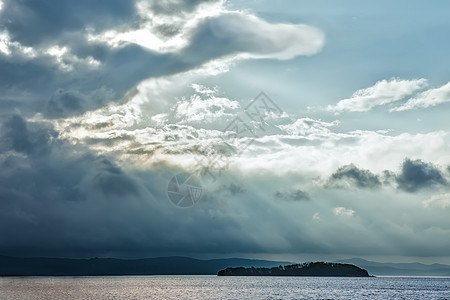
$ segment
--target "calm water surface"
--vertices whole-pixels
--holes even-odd
[[[0,278],[0,299],[450,299],[450,278],[416,278],[394,277],[360,278],[290,277],[233,277],[199,276],[123,276],[118,277],[44,277]]]

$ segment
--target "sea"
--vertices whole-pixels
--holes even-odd
[[[450,299],[450,278],[412,277],[381,277],[359,278],[331,277],[228,277],[183,275],[185,276],[109,276],[87,277],[0,277],[0,299],[151,299]]]

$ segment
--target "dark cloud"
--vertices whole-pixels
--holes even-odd
[[[17,61],[14,56],[4,56],[0,55],[0,89],[2,92],[0,99],[15,103],[11,107],[17,108],[26,115],[38,112],[43,112],[46,117],[64,117],[81,113],[90,109],[96,108],[110,101],[117,99],[111,89],[92,84],[91,80],[99,76],[96,71],[87,69],[81,67],[71,71],[61,70],[57,62],[49,56],[44,56],[32,58],[23,58]]]
[[[7,32],[13,44],[9,45],[12,54],[0,54],[0,235],[0,250],[1,254],[20,255],[86,256],[124,255],[149,256],[176,253],[245,253],[289,251],[314,251],[319,249],[306,233],[300,234],[294,220],[286,220],[282,212],[268,208],[271,203],[256,193],[249,193],[237,184],[226,182],[219,188],[218,195],[189,209],[178,209],[167,198],[167,184],[172,176],[182,170],[165,165],[140,171],[128,166],[123,167],[111,157],[103,156],[79,145],[74,145],[63,139],[49,123],[26,121],[37,113],[48,119],[69,117],[104,106],[111,102],[125,102],[136,93],[136,84],[145,79],[171,75],[197,68],[212,60],[242,52],[264,54],[281,51],[286,43],[297,44],[295,39],[283,39],[281,43],[274,43],[261,25],[272,26],[258,19],[234,13],[207,18],[193,28],[187,47],[172,53],[159,53],[134,44],[122,44],[116,47],[97,41],[88,40],[88,32],[99,33],[111,29],[129,29],[141,21],[137,15],[134,1],[106,0],[93,1],[5,0],[0,13],[0,30]],[[153,1],[155,13],[166,15],[190,13],[207,1]],[[47,54],[47,48],[52,46],[65,47],[66,52],[57,57]],[[215,204],[227,196],[232,196],[239,208]],[[168,36],[176,34],[179,27],[164,27],[158,29]],[[33,47],[34,55],[25,55],[21,46]],[[90,56],[99,63],[91,65],[84,60]],[[298,199],[306,196],[297,192],[288,196]],[[283,242],[283,247],[276,245],[274,240]],[[168,133],[166,139],[178,139]],[[108,123],[101,123],[99,127],[109,127]],[[187,153],[182,149],[173,153]],[[144,150],[132,148],[130,152]]]
[[[183,51],[189,57],[194,57],[198,55],[208,60],[218,57],[241,52],[241,51],[248,52],[252,51],[253,46],[260,48],[264,43],[264,39],[254,32],[252,28],[246,28],[248,22],[243,15],[231,13],[219,17],[206,19],[200,26],[198,26],[192,36],[190,45]],[[237,32],[235,27],[238,23],[244,25],[240,28],[243,36],[238,37],[236,36]],[[225,26],[228,24],[236,24],[233,26]]]
[[[7,30],[13,39],[24,45],[33,46],[60,39],[65,34],[73,32],[85,31],[89,29],[100,31],[131,23],[136,17],[136,10],[134,1],[110,0],[99,0],[95,1],[85,0],[70,1],[32,0],[4,0],[2,9],[0,12],[0,26]]]
[[[226,196],[230,197],[239,195],[245,193],[245,190],[240,186],[234,183],[229,183],[231,184],[224,184],[215,190],[213,194],[218,194],[222,196]]]
[[[0,88],[3,92],[2,98],[6,100],[13,98],[20,90],[22,97],[10,100],[16,102],[14,106],[20,108],[23,113],[30,113],[43,112],[46,118],[58,118],[76,115],[86,111],[101,107],[113,101],[123,101],[138,83],[147,78],[174,74],[187,70],[194,65],[181,62],[173,55],[156,53],[135,45],[129,45],[119,48],[109,49],[98,68],[93,68],[83,65],[75,66],[74,70],[62,70],[56,61],[47,56],[36,58],[25,58],[20,61],[14,61],[13,57],[0,55]]]
[[[349,164],[341,167],[332,174],[327,180],[326,187],[349,188],[354,187],[364,189],[371,189],[378,188],[382,185],[379,177],[368,170],[360,169],[353,164]]]
[[[154,28],[155,32],[159,34],[160,36],[165,37],[172,37],[180,33],[182,29],[181,26],[182,25],[170,24],[161,24],[163,25],[159,25]]]
[[[58,138],[57,132],[45,124],[26,122],[20,115],[14,115],[2,125],[0,154],[3,154],[2,169],[2,191],[9,190],[8,194],[12,194],[16,191],[38,201],[54,201],[78,198],[78,193],[71,195],[67,192],[78,191],[81,187],[83,181],[89,179],[87,183],[95,185],[104,195],[114,191],[121,195],[128,193],[137,194],[137,188],[126,174],[109,160],[100,156],[91,155],[87,150],[85,155],[74,154],[75,148]]]
[[[26,93],[19,99],[15,99],[14,107],[20,109],[24,114],[42,112],[49,118],[59,118],[79,114],[102,106],[112,101],[120,101],[128,91],[145,78],[170,74],[185,70],[184,66],[178,69],[175,62],[171,64],[171,57],[155,53],[134,45],[112,48],[108,45],[87,39],[87,32],[98,32],[123,26],[132,27],[133,23],[139,21],[134,1],[110,0],[90,1],[86,0],[76,1],[8,1],[3,1],[3,6],[0,12],[0,28],[7,31],[12,41],[17,42],[24,46],[32,46],[38,55],[32,57],[20,54],[20,47],[14,44],[11,56],[0,53],[0,89],[6,101],[19,91]],[[45,53],[47,47],[55,45],[66,47],[67,51],[59,61]],[[89,57],[95,59],[101,64],[94,68],[81,60]],[[69,65],[69,69],[60,67],[62,63]]]
[[[115,95],[114,91],[103,88],[92,91],[87,95],[77,90],[70,89],[68,90],[64,90],[60,89],[49,98],[44,111],[44,116],[50,119],[68,117],[81,114],[88,110],[97,108],[115,99]]]
[[[133,143],[129,143],[134,146],[135,144],[138,145],[138,146],[142,144],[138,144],[134,141],[136,140],[134,136],[126,134],[122,134],[114,137],[106,138],[87,138],[84,142],[88,145],[92,145],[99,144],[103,146],[110,147],[111,147],[123,142],[128,141],[132,142]]]
[[[57,132],[50,128],[44,127],[39,127],[37,128],[33,127],[29,128],[29,126],[21,116],[17,115],[12,115],[1,127],[2,131],[2,135],[1,151],[6,151],[10,149],[16,152],[32,156],[39,156],[46,155],[51,151],[50,145],[58,135]]]
[[[383,185],[393,187],[397,186],[396,185],[397,174],[394,172],[388,170],[384,170],[380,176],[380,180],[381,180]]]
[[[301,190],[293,190],[295,191],[286,192],[282,192],[278,191],[274,194],[274,198],[278,200],[295,201],[300,201],[311,200],[309,194]]]
[[[52,127],[40,122],[27,122],[20,114],[6,117],[0,128],[0,240],[0,253],[11,255],[50,256],[131,256],[140,257],[160,255],[214,253],[218,254],[233,253],[277,252],[279,247],[271,242],[272,236],[289,241],[284,247],[295,249],[318,250],[312,241],[307,242],[308,235],[298,235],[298,229],[288,220],[282,221],[283,225],[277,224],[283,219],[281,212],[267,209],[267,203],[254,193],[244,196],[244,189],[236,183],[224,183],[219,186],[219,190],[209,194],[209,201],[202,201],[192,208],[181,209],[173,205],[167,197],[167,185],[171,177],[181,171],[166,165],[157,166],[143,171],[124,170],[113,159],[93,153],[87,149],[69,143],[60,138]],[[241,213],[228,205],[237,200]],[[232,196],[234,200],[224,202],[221,198]],[[272,224],[269,229],[262,229],[268,221]],[[251,212],[247,217],[241,218],[247,211]]]
[[[59,90],[55,95],[51,97],[47,105],[46,115],[51,117],[54,116],[60,116],[58,117],[66,116],[83,112],[83,107],[85,102],[87,102],[86,97],[77,91],[67,91]]]
[[[445,177],[438,167],[420,160],[413,160],[406,158],[402,164],[400,172],[396,173],[388,170],[383,171],[381,175],[372,174],[369,170],[363,170],[358,168],[352,164],[344,166],[340,168],[330,176],[325,186],[327,187],[348,188],[354,187],[361,188],[368,188],[370,189],[377,188],[383,185],[388,186],[412,193],[425,188],[447,184]]]
[[[416,160],[412,160],[408,158],[403,161],[401,168],[401,171],[396,178],[396,180],[399,189],[409,192],[415,192],[421,189],[441,185],[446,185],[447,181],[441,171],[435,166],[433,164],[424,162],[420,159]]]
[[[135,182],[128,176],[122,171],[122,169],[113,164],[110,160],[104,158],[99,160],[97,166],[98,173],[93,177],[93,181],[94,185],[99,187],[103,194],[107,196],[123,196],[130,195],[139,196],[139,189]]]
[[[348,227],[333,221],[332,209],[335,205],[334,194],[320,203],[311,201],[295,211],[284,201],[273,201],[273,196],[281,200],[292,201],[303,201],[309,198],[303,190],[281,190],[274,195],[270,190],[270,184],[277,180],[294,181],[291,177],[280,178],[264,177],[259,181],[246,176],[245,192],[241,183],[231,181],[228,173],[217,177],[217,183],[202,182],[207,198],[190,208],[179,208],[172,204],[167,196],[168,181],[182,170],[161,163],[148,168],[136,170],[129,166],[125,169],[114,159],[96,154],[77,145],[72,145],[60,138],[53,128],[44,123],[27,121],[18,114],[6,117],[1,123],[0,135],[0,254],[38,256],[88,257],[93,256],[144,257],[163,255],[235,255],[248,255],[256,253],[356,253],[386,253],[392,243],[375,238],[363,228],[353,235],[348,235]],[[370,213],[370,209],[356,200],[359,196],[354,193],[337,196],[337,201],[349,201],[338,197],[353,197],[356,211],[368,228],[384,228],[397,239],[415,241],[405,252],[416,253],[424,240],[416,241],[409,234],[415,230],[397,231],[391,229],[391,220],[396,220],[397,210],[386,209],[386,214],[393,214],[387,219],[380,219]],[[311,226],[311,218],[316,211],[320,211],[322,226]],[[378,193],[372,195],[373,199],[379,197]],[[391,199],[382,197],[384,202]],[[437,251],[446,247],[436,247]],[[355,250],[355,243],[360,246]]]
[[[309,55],[317,53],[321,49],[323,42],[323,38],[321,33],[315,29],[307,27],[296,27],[293,25],[288,30],[285,26],[282,30],[278,28],[279,24],[270,24],[258,19],[236,12],[227,12],[215,17],[207,18],[198,26],[192,34],[191,43],[183,50],[183,54],[189,57],[201,56],[209,60],[216,58],[235,54],[244,53],[251,54],[255,57],[276,57],[284,59],[293,57],[299,55]],[[288,50],[292,49],[295,44],[296,50],[290,53]]]
[[[42,56],[34,58],[23,57],[19,62],[12,56],[0,56],[0,88],[3,92],[3,97],[7,100],[8,95],[15,95],[19,91],[26,92],[21,99],[16,99],[18,107],[25,113],[29,111],[30,113],[43,112],[47,118],[60,118],[79,114],[89,110],[95,109],[113,101],[121,101],[130,90],[143,80],[148,78],[166,76],[186,71],[199,66],[213,58],[218,58],[214,54],[202,56],[194,53],[173,53],[163,54],[143,48],[137,45],[127,45],[117,48],[103,49],[99,68],[94,68],[76,63],[72,70],[62,70],[57,61],[48,56]],[[91,54],[92,49],[86,46],[85,55]],[[86,45],[90,43],[86,41],[82,42]]]
[[[26,122],[20,115],[14,115],[1,125],[0,138],[0,228],[1,233],[0,250],[8,252],[12,254],[16,251],[48,251],[60,243],[73,243],[79,246],[84,243],[75,237],[71,242],[69,236],[89,235],[87,227],[78,233],[80,222],[85,220],[85,215],[93,214],[91,210],[96,209],[98,214],[97,219],[101,224],[96,224],[94,219],[85,224],[91,226],[104,226],[98,206],[104,203],[102,210],[107,214],[110,207],[106,205],[115,199],[121,199],[130,201],[139,197],[144,199],[145,191],[138,182],[107,158],[94,155],[82,148],[77,149],[60,139],[52,128],[42,123]]]
[[[25,116],[41,112],[48,118],[62,118],[80,114],[86,111],[96,109],[114,101],[123,101],[124,97],[140,82],[146,79],[167,76],[195,69],[215,59],[240,53],[255,53],[259,55],[276,54],[292,46],[306,45],[305,55],[319,50],[322,39],[319,33],[310,29],[292,26],[288,29],[283,27],[283,37],[278,41],[276,36],[266,33],[266,29],[277,30],[275,25],[238,13],[223,13],[217,16],[206,18],[188,33],[189,43],[182,49],[168,54],[150,50],[135,44],[123,44],[114,48],[105,43],[88,39],[88,33],[100,33],[106,30],[119,28],[126,29],[134,28],[142,21],[137,13],[134,1],[109,0],[91,1],[86,0],[74,1],[25,0],[21,1],[6,0],[0,12],[0,28],[8,32],[11,41],[21,43],[9,44],[13,49],[11,56],[0,54],[0,89],[5,100],[11,101],[11,95],[16,95],[18,90],[25,93],[21,98],[3,105],[20,109]],[[203,3],[217,1],[193,1],[151,1],[150,6],[156,14],[170,14],[192,12]],[[176,34],[181,29],[175,25],[161,26],[155,30],[166,36]],[[52,46],[65,47],[65,52],[56,58],[48,54],[48,47]],[[36,56],[27,56],[21,52],[21,46],[32,46]],[[97,65],[90,65],[86,59],[96,59]]]
[[[13,57],[7,56],[3,56],[0,52],[0,88],[3,92],[2,98],[9,94],[14,95],[21,92],[41,91],[57,78],[58,72],[56,72],[57,66],[55,62],[48,57],[40,57],[32,59],[24,58],[16,61]],[[40,98],[42,93],[33,96]]]

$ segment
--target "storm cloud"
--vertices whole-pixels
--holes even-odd
[[[372,214],[373,209],[364,206],[378,201],[354,201],[351,209],[357,213],[348,214],[343,218],[342,211],[336,212],[336,207],[348,207],[343,202],[358,198],[356,193],[328,197],[322,190],[314,190],[315,201],[306,201],[311,197],[302,190],[287,187],[297,184],[298,178],[285,178],[278,192],[274,193],[271,185],[281,181],[277,174],[266,177],[250,176],[240,180],[238,175],[225,170],[222,176],[218,175],[216,184],[206,180],[202,181],[205,196],[195,206],[188,208],[177,208],[167,197],[167,185],[171,177],[183,170],[163,164],[156,165],[149,169],[135,169],[118,164],[113,158],[98,154],[79,145],[73,145],[58,135],[57,131],[45,122],[31,122],[16,114],[6,117],[0,128],[0,236],[0,248],[3,254],[33,256],[89,257],[96,256],[131,257],[144,257],[160,255],[201,255],[205,254],[224,255],[231,253],[314,253],[318,255],[338,251],[356,253],[390,253],[380,235],[387,234],[382,231],[375,236],[369,230],[374,224],[404,241],[414,241],[406,230],[399,231],[395,224],[385,223]],[[345,180],[374,181],[367,173],[355,171],[356,166],[348,166],[339,170]],[[358,226],[358,234],[347,235],[348,222],[355,222],[353,226]],[[409,253],[420,254],[422,248],[412,247]],[[366,242],[356,249],[353,245],[357,240]],[[385,190],[380,198],[390,201]],[[358,216],[363,217],[364,222],[360,223]],[[420,227],[413,230],[426,230]],[[299,207],[299,201],[305,204]],[[230,181],[229,176],[236,179]]]
[[[379,177],[373,173],[369,170],[360,169],[353,164],[349,164],[341,167],[334,172],[328,179],[325,186],[332,188],[359,188],[364,189],[368,188],[371,189],[378,188],[382,185]]]
[[[381,175],[375,174],[368,170],[361,169],[352,164],[341,167],[334,172],[328,179],[325,186],[329,188],[349,188],[372,189],[378,188],[382,186],[391,187],[395,187],[400,190],[412,193],[418,192],[419,190],[447,185],[447,180],[441,170],[433,164],[425,162],[419,159],[415,160],[405,158],[398,172],[390,170],[384,170]]]
[[[447,181],[444,176],[442,172],[435,166],[433,164],[424,162],[420,159],[414,160],[408,158],[403,161],[401,168],[401,171],[396,178],[396,180],[399,189],[409,192],[416,192],[422,189],[438,186],[442,186],[447,184]]]
[[[162,165],[145,171],[125,169],[114,162],[112,158],[96,154],[89,149],[73,145],[62,139],[50,125],[40,122],[29,122],[19,115],[11,115],[0,126],[0,236],[0,247],[2,254],[84,257],[109,255],[114,256],[147,256],[188,253],[213,253],[277,251],[278,245],[269,246],[275,238],[288,241],[285,245],[293,250],[298,247],[313,250],[316,246],[312,242],[306,243],[306,237],[296,237],[297,230],[285,230],[282,224],[263,230],[264,226],[256,230],[250,229],[264,220],[275,220],[281,217],[281,212],[266,211],[270,201],[258,197],[253,193],[248,195],[240,185],[220,182],[216,188],[208,188],[207,181],[205,188],[215,192],[205,191],[206,196],[196,207],[184,209],[174,206],[167,198],[167,183],[180,169]],[[247,218],[242,218],[242,213],[253,211]],[[267,216],[261,220],[261,214]],[[254,241],[253,236],[260,236]],[[268,231],[272,233],[265,238]]]
[[[0,12],[0,20],[1,27],[7,30],[13,40],[17,41],[26,46],[35,46],[70,38],[71,34],[78,34],[87,30],[96,30],[100,31],[114,27],[118,27],[133,21],[137,17],[135,3],[132,1],[110,0],[102,0],[93,2],[88,0],[72,1],[54,1],[44,0],[36,1],[28,0],[22,1],[4,0],[2,8]]]
[[[304,25],[271,24],[255,17],[236,12],[224,12],[198,21],[194,27],[182,33],[187,44],[170,52],[146,48],[135,43],[125,42],[112,46],[106,41],[91,38],[91,36],[100,36],[109,30],[129,31],[136,30],[144,20],[137,4],[132,1],[65,1],[54,2],[43,0],[39,1],[4,1],[0,14],[0,26],[6,33],[5,50],[0,52],[0,87],[3,91],[3,97],[8,99],[8,95],[17,95],[17,91],[25,92],[16,105],[24,114],[41,112],[48,118],[64,118],[102,107],[112,102],[121,102],[127,93],[131,92],[136,85],[145,79],[162,77],[194,70],[215,59],[242,55],[255,58],[271,57],[281,59],[291,58],[300,55],[311,55],[321,50],[324,38],[320,30]],[[150,6],[155,14],[168,14],[172,11],[181,12],[193,12],[202,3],[215,1],[153,1]],[[268,39],[267,30],[279,33]],[[161,26],[156,26],[153,30],[157,31]]]

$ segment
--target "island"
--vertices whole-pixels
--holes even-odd
[[[363,269],[351,264],[320,262],[310,262],[308,263],[287,265],[269,268],[261,268],[249,267],[251,268],[237,267],[227,268],[218,272],[217,276],[306,276],[339,277],[371,277],[367,270]]]

